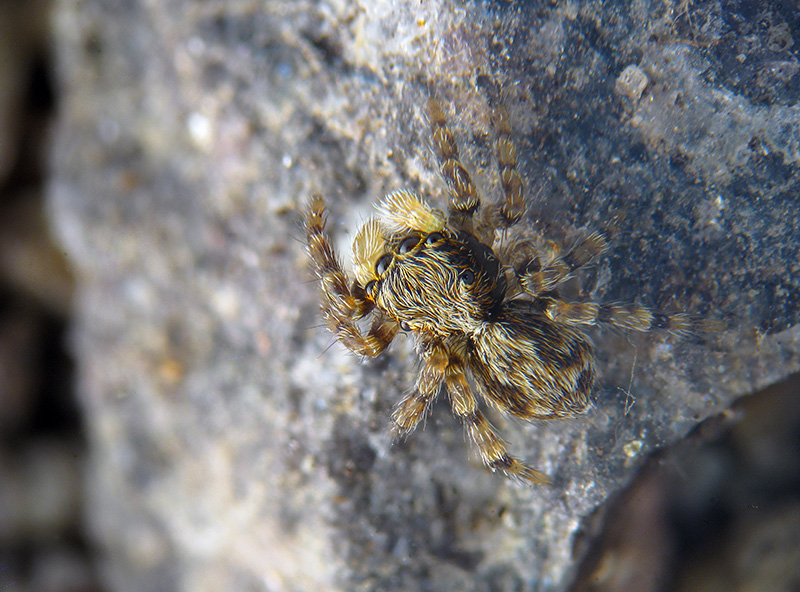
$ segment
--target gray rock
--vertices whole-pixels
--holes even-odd
[[[758,27],[744,9],[709,6],[685,14],[668,5],[588,3],[467,4],[447,2],[255,3],[238,0],[159,3],[90,0],[58,3],[55,17],[62,103],[54,150],[50,201],[52,222],[81,275],[75,343],[92,454],[88,516],[94,538],[103,547],[109,587],[121,590],[558,590],[567,585],[575,564],[571,544],[583,518],[628,480],[650,451],[680,439],[692,426],[749,392],[800,368],[797,175],[800,131],[797,102],[797,15],[749,2],[768,26]],[[382,358],[360,364],[319,327],[317,290],[308,271],[300,223],[309,194],[325,194],[340,248],[384,192],[408,186],[438,200],[445,195],[430,152],[423,104],[430,91],[441,97],[479,187],[490,200],[499,195],[491,148],[489,96],[502,101],[509,113],[528,190],[529,221],[555,240],[570,242],[582,227],[607,231],[613,247],[574,289],[597,301],[636,301],[666,312],[681,310],[725,321],[726,328],[705,341],[599,332],[595,335],[601,372],[595,408],[575,421],[526,424],[493,418],[516,452],[553,477],[552,486],[522,489],[481,469],[445,404],[437,405],[425,429],[396,445],[387,429],[392,406],[414,382],[415,360],[409,340],[400,338]]]

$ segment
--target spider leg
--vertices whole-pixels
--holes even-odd
[[[669,315],[656,313],[645,307],[633,305],[586,303],[571,303],[553,299],[546,309],[545,314],[555,322],[571,325],[597,325],[604,324],[628,330],[643,332],[657,330],[665,330],[673,334],[682,336],[713,329],[713,325],[702,319],[695,318],[691,315],[683,313]]]
[[[586,237],[564,255],[553,254],[548,263],[543,264],[538,255],[533,254],[529,244],[520,245],[517,250],[525,253],[524,258],[516,260],[514,267],[520,287],[528,294],[538,299],[546,315],[553,321],[568,325],[608,325],[628,330],[644,332],[658,330],[665,330],[678,336],[716,331],[719,327],[718,323],[683,313],[668,315],[654,312],[648,308],[634,305],[566,302],[551,294],[559,285],[572,276],[573,272],[588,264],[608,246],[602,233],[594,232]]]
[[[460,418],[471,440],[476,444],[483,463],[493,471],[500,471],[510,478],[525,483],[547,484],[549,480],[546,475],[524,464],[508,454],[505,442],[497,436],[488,421],[478,407],[466,378],[462,361],[452,360],[447,369],[445,382],[450,399],[453,413]]]
[[[428,102],[428,109],[431,125],[433,148],[439,163],[441,173],[447,184],[451,194],[448,206],[452,217],[469,231],[468,227],[471,223],[471,216],[478,209],[480,202],[476,188],[469,174],[460,162],[458,149],[454,136],[447,126],[443,108],[436,98],[430,98]]]
[[[530,256],[515,266],[517,280],[521,288],[539,301],[546,315],[554,321],[569,325],[606,325],[639,332],[662,330],[681,337],[717,332],[724,328],[724,323],[683,313],[671,314],[659,313],[643,306],[614,303],[609,304],[566,302],[554,295],[553,291],[577,270],[590,262],[607,248],[607,243],[604,234],[594,232],[585,238],[563,256],[554,255],[548,263],[542,266],[536,255]]]
[[[394,432],[400,436],[405,436],[412,432],[424,417],[435,399],[445,378],[445,374],[449,361],[447,349],[439,341],[420,339],[419,351],[423,364],[418,376],[415,389],[404,397],[396,407],[392,417]]]
[[[348,279],[337,258],[332,244],[325,231],[326,215],[323,199],[315,196],[311,201],[309,213],[306,222],[306,234],[307,250],[323,292],[322,312],[328,327],[346,347],[357,354],[370,357],[378,356],[393,340],[398,330],[398,323],[381,316],[376,317],[365,336],[355,321],[374,311],[374,303],[368,299],[362,287],[356,282],[348,283]]]
[[[323,303],[323,312],[330,330],[336,334],[338,340],[355,353],[362,356],[373,357],[380,355],[392,341],[396,335],[399,327],[397,323],[384,317],[377,317],[365,335],[351,317],[337,317],[334,311],[332,315]]]
[[[499,209],[499,226],[506,228],[515,224],[521,220],[526,211],[526,205],[524,199],[524,186],[517,169],[516,149],[511,139],[511,131],[505,110],[501,107],[496,107],[493,113],[493,121],[496,134],[496,152],[500,179],[504,192],[505,198]]]
[[[554,255],[547,263],[542,264],[538,257],[534,257],[515,265],[519,281],[524,291],[533,296],[537,296],[552,291],[561,283],[570,277],[578,269],[584,266],[605,250],[607,243],[602,234],[595,232],[585,238],[562,256]]]

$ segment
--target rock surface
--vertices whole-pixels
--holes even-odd
[[[800,368],[797,175],[800,154],[798,15],[765,2],[691,5],[586,3],[335,2],[254,3],[242,0],[154,2],[60,1],[55,12],[61,103],[50,191],[51,219],[80,276],[75,342],[91,455],[89,524],[105,553],[104,568],[111,590],[561,590],[574,572],[573,539],[584,517],[628,481],[648,452],[681,439],[697,422],[726,408],[736,398]],[[394,445],[387,429],[392,406],[413,383],[416,364],[409,340],[400,338],[382,358],[361,364],[317,325],[318,295],[307,268],[300,223],[309,194],[325,194],[340,248],[383,193],[407,186],[439,200],[444,194],[430,152],[423,104],[431,92],[444,102],[467,162],[487,200],[499,195],[492,153],[488,100],[501,100],[508,112],[528,190],[529,221],[555,240],[570,242],[581,227],[608,231],[613,246],[575,289],[598,301],[636,301],[666,312],[682,310],[723,320],[726,328],[705,341],[601,332],[594,335],[602,374],[593,411],[569,423],[519,424],[493,417],[518,454],[553,477],[553,486],[521,490],[478,466],[446,404],[436,405],[425,429]]]

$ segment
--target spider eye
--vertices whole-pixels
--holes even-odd
[[[376,264],[375,269],[377,275],[380,276],[384,274],[390,265],[393,258],[391,254],[386,254],[379,259]]]
[[[431,246],[442,240],[443,237],[441,233],[435,232],[428,235],[425,242],[426,246]]]
[[[397,251],[401,254],[406,254],[415,248],[419,242],[419,237],[415,236],[409,236],[403,240],[400,244]]]
[[[375,280],[371,280],[365,285],[364,289],[367,294],[368,295],[372,297],[376,287],[376,282]]]
[[[459,277],[460,281],[466,285],[470,285],[474,282],[475,278],[474,272],[468,269],[462,271]]]

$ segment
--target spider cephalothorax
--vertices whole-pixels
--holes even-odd
[[[509,128],[502,110],[495,112],[497,160],[505,198],[500,204],[480,210],[480,202],[470,176],[459,162],[458,149],[437,100],[429,104],[434,148],[451,195],[447,216],[408,190],[390,194],[378,205],[379,216],[362,225],[353,242],[354,280],[346,277],[325,231],[325,210],[322,198],[313,197],[306,223],[307,248],[323,290],[323,313],[329,327],[346,347],[363,356],[378,356],[402,329],[415,337],[422,364],[415,388],[397,406],[393,415],[394,430],[404,436],[416,427],[443,386],[448,394],[454,414],[460,418],[486,466],[521,481],[543,483],[548,478],[509,455],[505,446],[478,408],[475,392],[497,409],[524,419],[564,419],[587,409],[595,374],[591,344],[581,327],[603,323],[643,331],[662,327],[679,333],[688,329],[691,322],[686,315],[663,316],[640,307],[565,302],[558,297],[557,286],[606,248],[602,235],[593,232],[562,256],[541,246],[545,243],[534,233],[508,241],[506,230],[524,217],[525,207]],[[364,332],[357,321],[371,315],[371,328]]]
[[[412,331],[423,331],[442,338],[458,332],[473,332],[496,314],[505,294],[505,279],[498,261],[491,250],[469,233],[448,228],[441,213],[431,209],[412,193],[398,192],[388,196],[382,203],[382,223],[364,225],[356,239],[356,249],[362,244],[374,245],[374,252],[356,254],[356,275],[365,281],[367,296],[405,328]],[[420,221],[412,222],[416,227],[407,226],[408,221],[400,218],[413,211]]]

